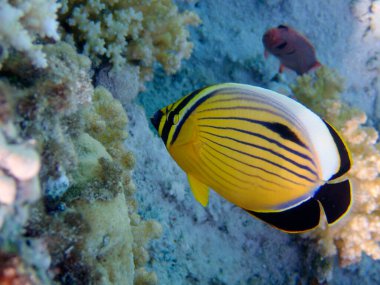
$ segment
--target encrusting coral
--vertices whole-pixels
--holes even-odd
[[[113,69],[103,81],[105,87],[116,85],[115,91],[121,89],[123,98],[134,98],[146,80],[152,77],[154,65],[158,62],[169,75],[180,68],[181,60],[189,57],[193,47],[189,39],[188,25],[199,25],[200,19],[192,12],[180,12],[172,0],[114,1],[91,0],[87,1],[68,0],[60,1],[46,0],[18,1],[0,0],[0,188],[9,190],[0,192],[0,254],[14,258],[14,279],[20,276],[18,269],[27,268],[26,278],[33,277],[32,283],[50,284],[54,282],[68,284],[157,284],[158,279],[154,272],[148,272],[145,268],[149,255],[145,245],[161,234],[161,225],[154,221],[145,221],[137,214],[138,206],[134,197],[135,189],[130,172],[134,165],[134,157],[123,144],[127,134],[127,116],[122,106],[106,88],[101,87],[93,88],[91,67],[103,67],[103,63]],[[68,43],[59,41],[58,24],[60,31]],[[125,82],[122,71],[131,76]],[[85,54],[78,54],[74,46]],[[122,74],[117,79],[114,74]]]
[[[57,16],[56,13],[60,5],[54,0],[22,0],[16,1],[0,0],[0,70],[2,61],[6,59],[8,55],[13,49],[19,52],[25,53],[32,62],[35,67],[47,67],[46,56],[42,50],[42,45],[35,43],[36,39],[46,37],[55,40],[59,40]]]
[[[8,244],[10,240],[18,243],[27,242],[33,248],[41,251],[41,264],[20,251],[19,255],[26,265],[34,265],[43,284],[53,276],[55,281],[65,284],[86,284],[100,280],[102,284],[133,284],[138,272],[138,280],[146,280],[150,282],[157,279],[154,273],[142,270],[149,257],[145,249],[147,241],[158,236],[162,227],[154,221],[143,221],[137,213],[137,203],[133,196],[135,189],[129,173],[134,164],[133,155],[124,148],[123,143],[126,136],[127,116],[120,103],[103,87],[93,88],[89,75],[90,63],[87,57],[77,54],[70,45],[61,42],[56,44],[43,46],[47,57],[48,67],[36,72],[29,61],[14,55],[4,62],[4,67],[0,73],[0,107],[3,111],[1,130],[6,138],[5,124],[13,122],[20,138],[9,138],[5,141],[0,139],[1,154],[5,154],[0,164],[7,173],[13,173],[18,178],[17,168],[14,172],[10,160],[13,156],[23,163],[24,156],[14,156],[13,152],[28,154],[26,162],[35,162],[27,169],[36,175],[42,161],[39,174],[44,197],[33,207],[31,215],[23,215],[23,223],[17,224],[18,235],[14,235],[17,216],[12,216],[13,223],[7,223],[1,230],[1,235]],[[23,143],[32,138],[40,156],[27,144]],[[7,202],[12,203],[14,192],[3,197]],[[130,261],[128,270],[121,270],[126,259]],[[17,181],[17,187],[27,185],[21,181]],[[135,229],[147,228],[147,231],[139,231],[135,234]],[[0,243],[0,250],[9,251]],[[3,207],[0,206],[0,216],[3,217]],[[47,271],[58,272],[55,276]],[[19,196],[25,198],[24,194]]]
[[[367,119],[365,113],[349,106],[338,97],[343,90],[343,80],[334,72],[325,66],[316,71],[315,76],[307,75],[298,78],[292,89],[297,99],[316,112],[327,121],[332,123],[342,135],[352,154],[353,165],[347,176],[353,184],[353,205],[350,212],[343,220],[332,226],[319,228],[306,236],[319,239],[318,243],[323,256],[339,255],[341,265],[346,266],[360,261],[363,252],[375,259],[380,259],[380,217],[379,213],[380,197],[380,146],[377,141],[378,133],[374,128],[364,126]]]
[[[144,1],[138,0],[124,1],[118,0],[112,1],[92,0],[84,2],[77,0],[63,0],[60,12],[60,20],[68,35],[72,37],[77,46],[98,65],[104,58],[110,60],[114,67],[119,68],[128,62],[137,64],[140,68],[140,79],[149,79],[152,75],[153,62],[158,61],[169,74],[177,71],[180,67],[181,60],[189,58],[193,46],[189,39],[188,25],[198,25],[201,20],[193,13],[188,11],[180,13],[176,5],[170,0],[162,0]]]

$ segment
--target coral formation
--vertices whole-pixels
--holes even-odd
[[[157,61],[169,75],[180,68],[182,60],[190,56],[193,46],[189,39],[188,25],[199,25],[200,19],[192,12],[180,12],[172,0],[134,1],[69,0],[61,1],[46,0],[20,1],[0,0],[0,189],[0,260],[4,260],[0,272],[0,280],[48,284],[55,282],[66,284],[156,284],[158,279],[154,272],[150,272],[144,268],[150,257],[146,247],[150,240],[159,237],[162,227],[155,221],[145,221],[137,214],[138,206],[134,197],[135,189],[130,172],[134,165],[134,156],[123,146],[127,133],[127,116],[121,104],[106,88],[110,87],[117,97],[126,98],[124,102],[132,100],[143,87],[143,82],[152,76],[154,66]],[[93,88],[91,67],[111,61],[109,72],[96,78],[104,87]],[[58,23],[67,42],[59,42]],[[74,46],[85,54],[78,54]],[[13,273],[6,276],[4,272]]]
[[[363,252],[375,259],[380,259],[380,217],[378,213],[380,202],[380,146],[377,142],[379,133],[373,128],[365,126],[367,118],[365,113],[349,106],[340,99],[339,95],[343,90],[343,80],[334,72],[325,66],[316,71],[314,79],[310,74],[299,77],[296,84],[291,87],[297,99],[315,111],[327,121],[332,123],[340,132],[348,145],[352,155],[353,165],[347,176],[353,183],[353,206],[349,214],[341,221],[333,226],[320,228],[309,235],[318,239],[320,248],[324,256],[339,254],[341,266],[346,266],[360,261]]]
[[[103,284],[133,284],[134,280],[151,283],[157,279],[153,272],[148,272],[143,268],[150,256],[144,248],[149,240],[158,236],[161,229],[154,221],[143,221],[137,213],[137,203],[133,197],[135,190],[129,173],[134,164],[134,156],[125,149],[123,143],[126,137],[127,116],[120,103],[103,87],[93,88],[90,77],[90,62],[87,57],[77,54],[70,45],[61,42],[44,46],[48,67],[36,72],[28,60],[13,55],[6,60],[0,74],[0,107],[3,111],[1,119],[0,153],[1,183],[9,185],[9,191],[1,193],[2,202],[7,202],[10,208],[16,207],[21,216],[4,214],[4,207],[0,207],[0,218],[5,219],[1,234],[0,249],[8,252],[14,243],[25,244],[17,253],[27,268],[34,268],[41,282],[47,285],[51,278],[63,284],[87,284],[98,281]],[[29,205],[40,197],[38,177],[34,180],[42,161],[39,175],[44,197],[33,206],[31,216],[27,211]],[[129,270],[121,269],[129,259]],[[34,146],[40,155],[32,149],[31,138],[35,142]],[[102,236],[102,244],[97,242]],[[22,194],[15,196],[22,189]],[[20,206],[17,200],[20,196]]]
[[[28,285],[36,284],[37,280],[26,271],[23,267],[22,262],[18,256],[10,254],[0,253],[0,284],[5,285],[19,284]]]
[[[41,194],[39,180],[38,176],[40,168],[40,157],[36,151],[32,142],[24,139],[20,136],[16,128],[12,122],[8,120],[6,124],[0,123],[0,228],[0,284],[37,284],[46,279],[46,272],[39,271],[35,272],[30,256],[28,256],[27,241],[21,238],[23,232],[23,228],[26,224],[29,217],[31,205],[39,199]],[[13,252],[13,247],[19,247],[18,253],[22,258]],[[35,246],[35,250],[43,250],[40,246]],[[0,94],[3,91],[0,86]]]
[[[84,262],[91,267],[97,277],[96,281],[99,284],[134,284],[134,279],[140,279],[140,274],[135,274],[143,270],[146,272],[143,267],[148,260],[148,255],[138,252],[145,251],[144,247],[148,240],[159,236],[161,229],[160,225],[155,222],[141,222],[135,226],[130,222],[128,202],[126,201],[126,197],[123,193],[117,195],[114,199],[107,201],[103,201],[99,200],[94,203],[84,203],[80,201],[76,207],[88,224],[90,230],[84,234],[81,249]],[[154,273],[150,272],[144,279],[149,280],[142,284],[157,284],[157,279]],[[142,228],[147,230],[143,232],[135,232]],[[152,278],[156,279],[155,283],[148,281]],[[147,227],[146,224],[154,226]],[[138,262],[136,260],[143,260]]]
[[[96,84],[104,87],[117,99],[125,106],[128,103],[135,99],[139,92],[139,91],[144,89],[143,82],[141,82],[139,77],[140,73],[140,67],[131,64],[127,64],[122,67],[116,70],[115,68],[107,67],[104,68],[99,71],[96,76]]]
[[[197,25],[201,20],[192,12],[179,12],[177,6],[170,0],[138,1],[111,1],[91,0],[86,2],[75,0],[63,0],[60,12],[60,20],[68,35],[72,37],[77,46],[98,65],[103,58],[110,60],[114,67],[119,68],[128,62],[138,64],[140,68],[140,78],[147,79],[151,77],[153,64],[156,60],[161,64],[167,73],[175,73],[180,67],[181,60],[189,58],[193,45],[188,41],[189,33],[187,29],[187,25]]]
[[[35,43],[36,39],[47,37],[57,41],[60,38],[57,31],[58,27],[57,17],[56,13],[60,5],[54,0],[50,0],[46,1],[42,0],[24,0],[16,1],[0,0],[0,70],[2,61],[8,57],[8,54],[14,50],[25,53],[32,62],[35,67],[47,67],[46,57],[42,49],[42,45]]]
[[[378,0],[358,0],[360,1],[355,1],[351,4],[352,6],[353,14],[362,22],[366,23],[367,29],[364,34],[365,37],[370,31],[376,38],[380,37],[380,1]]]

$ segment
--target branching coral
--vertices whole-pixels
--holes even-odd
[[[1,68],[1,62],[8,57],[11,48],[17,51],[26,53],[29,58],[35,67],[46,67],[47,63],[45,55],[42,50],[42,46],[34,43],[38,36],[42,38],[47,37],[56,40],[60,39],[57,32],[58,24],[56,20],[56,15],[59,5],[55,0],[20,0],[16,1],[0,0],[0,70]]]
[[[196,25],[201,21],[194,13],[188,12],[180,13],[172,0],[162,0],[144,1],[136,0],[124,1],[118,0],[112,1],[92,0],[84,2],[77,0],[63,0],[60,19],[67,33],[72,33],[73,38],[78,47],[98,65],[102,58],[108,58],[116,68],[130,62],[138,62],[141,68],[141,77],[151,76],[151,70],[155,61],[161,63],[167,73],[173,73],[179,69],[181,60],[190,57],[193,45],[188,41],[189,33],[187,29],[187,25]]]
[[[380,196],[380,146],[377,142],[378,134],[374,128],[364,126],[367,119],[365,114],[357,109],[351,108],[339,98],[343,85],[342,79],[325,66],[316,71],[315,78],[309,75],[301,76],[292,88],[298,100],[302,102],[315,111],[325,119],[333,124],[340,132],[347,143],[352,155],[353,165],[348,175],[353,184],[353,206],[349,215],[335,225],[327,228],[321,228],[311,233],[310,236],[318,238],[324,256],[339,253],[341,265],[345,266],[360,261],[363,252],[375,259],[380,259],[380,218],[379,214]]]

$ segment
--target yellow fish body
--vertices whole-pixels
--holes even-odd
[[[207,87],[193,92],[174,103],[156,112],[151,120],[173,158],[188,175],[189,183],[195,198],[204,206],[208,203],[209,187],[229,201],[242,208],[254,216],[284,231],[291,232],[301,232],[315,228],[319,224],[321,208],[323,208],[329,224],[333,223],[347,212],[351,203],[351,186],[348,180],[337,179],[350,170],[351,160],[346,146],[336,131],[328,124],[307,108],[292,99],[267,89],[242,84],[226,83]]]

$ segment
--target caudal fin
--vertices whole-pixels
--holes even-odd
[[[349,180],[344,181],[332,184],[326,184],[321,187],[313,198],[320,202],[324,210],[327,220],[329,224],[333,224],[345,215],[349,210],[351,206],[352,202],[352,189],[351,184]]]
[[[298,233],[314,229],[319,225],[320,219],[321,206],[323,207],[328,223],[332,224],[336,222],[348,212],[350,208],[352,199],[351,185],[348,179],[344,181],[332,184],[325,184],[319,189],[315,196],[304,202],[292,208],[278,212],[258,212],[246,210],[250,214],[263,221],[283,231],[290,233]]]

